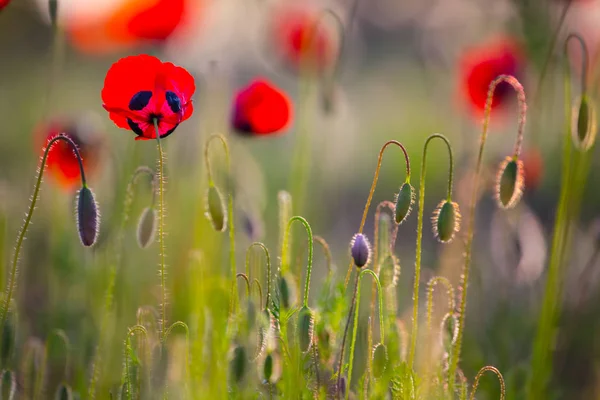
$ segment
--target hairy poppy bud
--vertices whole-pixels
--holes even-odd
[[[380,343],[373,348],[372,357],[372,372],[375,379],[380,378],[383,374],[386,368],[388,360],[387,350],[384,344]]]
[[[522,161],[512,157],[507,157],[501,164],[497,175],[496,190],[496,194],[499,206],[506,209],[514,207],[520,199],[522,195],[524,187],[524,169]]]
[[[76,213],[79,236],[82,244],[87,247],[92,246],[96,241],[98,235],[99,223],[99,213],[97,204],[94,198],[94,194],[87,186],[83,186],[78,194],[77,206]]]
[[[432,217],[433,231],[438,240],[444,243],[449,243],[453,238],[455,233],[460,230],[461,215],[459,209],[458,204],[449,200],[442,200],[434,212]]]
[[[215,186],[209,186],[207,193],[206,201],[207,205],[206,215],[212,224],[215,230],[222,233],[225,229],[227,220],[227,217],[223,200],[221,194]]]
[[[379,278],[382,287],[386,288],[396,286],[400,275],[400,265],[397,257],[391,254],[384,258],[380,267]]]
[[[55,400],[69,400],[73,399],[73,395],[70,386],[65,383],[63,383],[58,386],[54,396]]]
[[[233,383],[240,383],[244,378],[246,373],[247,367],[247,357],[245,348],[241,345],[235,345],[231,351],[230,364],[230,375]]]
[[[409,215],[412,209],[415,198],[414,188],[406,181],[401,187],[395,199],[395,220],[396,224],[401,224]]]
[[[314,322],[314,317],[312,311],[307,307],[303,307],[300,311],[298,317],[297,327],[300,349],[304,354],[309,350],[312,343],[313,338]]]
[[[137,232],[137,238],[138,244],[142,249],[147,247],[154,242],[156,230],[156,213],[153,207],[148,207],[143,210],[138,223]]]
[[[351,255],[354,261],[355,265],[359,268],[363,267],[369,263],[371,251],[370,244],[366,236],[362,232],[354,235],[351,242],[350,249]]]
[[[262,370],[263,374],[263,378],[265,382],[272,384],[276,383],[280,376],[281,369],[280,368],[280,360],[278,354],[275,352],[269,352],[265,357]]]
[[[581,151],[587,151],[594,144],[597,128],[596,111],[594,105],[588,96],[585,95],[580,98],[579,107],[573,108],[573,125],[572,129],[575,146]]]
[[[285,276],[281,276],[278,283],[281,306],[283,308],[289,309],[295,305],[297,300],[295,287],[293,275],[287,274]]]

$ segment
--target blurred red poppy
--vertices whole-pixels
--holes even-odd
[[[78,146],[87,178],[93,175],[97,168],[101,147],[100,134],[94,131],[95,127],[82,120],[55,119],[41,124],[34,131],[34,143],[37,151],[44,152],[48,142],[57,135],[61,133],[65,134]],[[79,164],[71,146],[63,141],[56,141],[48,153],[45,172],[50,176],[54,182],[58,183],[60,187],[66,190],[71,190],[81,184]]]
[[[331,65],[335,58],[335,49],[337,45],[331,29],[324,23],[327,19],[321,17],[319,11],[305,7],[288,5],[275,10],[273,17],[273,22],[271,35],[274,41],[275,48],[280,54],[284,62],[294,69],[298,70],[304,67],[321,70]]]
[[[101,53],[126,48],[141,41],[163,41],[169,38],[189,16],[192,8],[205,0],[122,0],[118,7],[104,13],[97,13],[92,17],[70,18],[67,23],[67,34],[74,45],[81,51],[93,53]]]
[[[12,0],[0,0],[0,10],[1,10],[7,6],[10,2]]]
[[[124,57],[111,66],[107,73],[102,92],[103,107],[107,110],[112,121],[119,127],[131,130],[139,136],[135,140],[156,139],[154,121],[158,122],[159,136],[163,138],[171,134],[181,122],[189,118],[193,112],[193,106],[191,98],[195,90],[194,78],[183,68],[170,63],[163,63],[158,58],[146,55]]]
[[[523,152],[521,158],[523,162],[524,170],[525,190],[534,190],[539,187],[543,177],[544,163],[542,155],[540,151],[536,146]]]
[[[522,62],[521,52],[516,42],[510,39],[502,38],[468,50],[461,59],[461,73],[462,89],[467,100],[473,110],[479,112],[484,110],[490,83],[500,75],[512,75],[518,78],[521,74]],[[492,107],[502,106],[509,100],[515,97],[510,84],[503,82],[496,87],[492,103]]]
[[[266,135],[279,132],[288,126],[292,117],[292,109],[291,102],[285,93],[264,79],[258,78],[242,89],[235,96],[232,108],[232,116],[231,114],[233,128],[240,133],[251,135]]]

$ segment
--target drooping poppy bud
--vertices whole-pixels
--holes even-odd
[[[242,382],[244,378],[247,371],[247,356],[245,348],[241,345],[237,344],[239,345],[235,345],[231,351],[230,362],[230,376],[233,383],[238,384]]]
[[[583,95],[578,103],[578,107],[573,108],[573,125],[572,129],[573,133],[573,140],[576,147],[581,151],[588,151],[594,143],[597,131],[597,119],[595,107],[591,99],[587,96]]]
[[[100,221],[98,207],[92,191],[87,186],[83,186],[78,194],[77,206],[76,213],[79,236],[82,244],[87,247],[92,246],[96,241],[98,234]]]
[[[439,204],[432,216],[433,231],[436,238],[443,243],[448,243],[452,241],[454,234],[460,230],[460,226],[461,216],[458,204],[449,200],[442,200]]]
[[[370,260],[371,249],[370,244],[366,236],[361,233],[357,233],[359,234],[355,234],[351,241],[350,248],[351,255],[355,264],[358,268],[362,268],[368,264]]]
[[[227,221],[227,216],[223,199],[219,191],[215,186],[211,185],[208,189],[206,199],[206,216],[212,224],[214,229],[218,232],[222,232],[225,230]]]
[[[300,350],[305,353],[309,350],[312,344],[313,339],[314,325],[314,317],[312,311],[307,307],[303,307],[300,311],[298,317],[297,327]]]
[[[398,194],[396,195],[395,204],[395,220],[396,224],[401,224],[409,215],[412,209],[415,198],[414,188],[406,181],[401,187]]]
[[[138,245],[143,249],[147,247],[154,242],[156,230],[156,213],[154,207],[148,207],[143,210],[138,223],[137,232],[137,237]]]
[[[398,258],[390,254],[384,258],[380,266],[379,279],[382,287],[386,288],[396,286],[400,275],[400,264]]]
[[[523,194],[524,184],[524,169],[522,161],[513,157],[507,157],[500,165],[497,176],[496,189],[496,196],[500,207],[507,209],[514,207],[518,202]]]
[[[388,359],[386,346],[382,343],[378,343],[373,349],[372,356],[372,368],[373,368],[372,372],[375,379],[377,379],[381,377],[385,371],[387,365]]]

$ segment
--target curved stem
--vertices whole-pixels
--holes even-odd
[[[230,247],[229,251],[230,263],[233,285],[231,296],[230,309],[229,315],[234,311],[237,305],[236,300],[237,283],[236,276],[237,271],[235,259],[235,236],[233,212],[233,197],[232,188],[228,186],[228,215],[229,231]],[[223,147],[225,153],[228,176],[231,176],[231,160],[228,143],[223,135],[215,134],[209,137],[206,143],[204,152],[209,186],[214,186],[214,183],[209,158],[209,151],[210,145],[213,140],[219,140]]]
[[[349,358],[349,367],[347,383],[346,398],[347,400],[350,389],[353,367],[353,362],[356,339],[358,324],[358,319],[360,303],[360,283],[358,286],[354,318],[354,322]],[[383,298],[379,280],[376,274],[371,269],[363,269],[359,275],[359,280],[366,274],[370,274],[373,278],[377,285],[378,291],[379,303],[380,343],[384,343],[385,339],[384,334],[384,328],[382,312]]]
[[[308,308],[308,298],[309,294],[311,273],[312,269],[313,255],[313,237],[312,230],[308,222],[303,217],[299,216],[293,216],[288,222],[284,237],[282,253],[282,260],[286,259],[288,250],[290,229],[293,222],[298,220],[304,226],[307,234],[309,246],[308,251],[307,269],[306,272],[305,287],[303,301],[303,306]]]
[[[258,290],[259,296],[259,309],[261,310],[263,309],[263,305],[262,301],[263,295],[262,287],[259,280],[256,278],[254,278],[252,282],[252,284],[256,284]]]
[[[248,298],[250,295],[250,283],[249,279],[245,273],[237,273],[236,278],[236,279],[241,277],[242,278],[243,278],[246,284],[246,292]]]
[[[384,152],[387,147],[392,144],[398,146],[402,151],[405,159],[406,167],[407,182],[410,182],[410,163],[408,153],[405,147],[399,142],[395,140],[390,140],[385,143],[380,150],[377,165],[369,194],[364,209],[358,233],[362,233],[368,212],[374,193],[378,180]],[[353,265],[352,259],[351,259],[347,272],[345,280],[345,288],[346,290],[349,280]]]
[[[454,288],[448,279],[442,276],[435,276],[428,281],[427,287],[427,327],[428,333],[431,329],[431,322],[433,310],[433,293],[436,285],[440,283],[446,288],[447,295],[448,299],[448,312],[453,313],[455,306]]]
[[[250,250],[254,247],[260,247],[263,251],[266,259],[267,269],[267,275],[266,279],[267,283],[266,306],[268,308],[270,303],[271,297],[271,265],[270,254],[267,248],[263,243],[259,242],[254,242],[247,248],[246,255],[246,270],[249,271],[249,260]],[[262,301],[262,288],[261,290],[261,303]]]
[[[0,338],[3,333],[6,322],[11,301],[13,294],[16,289],[16,283],[19,257],[25,236],[32,218],[38,198],[44,171],[49,151],[54,143],[60,140],[65,142],[71,146],[78,161],[81,179],[83,188],[87,186],[82,159],[77,146],[69,137],[63,134],[59,134],[49,141],[44,151],[38,171],[36,182],[34,188],[34,192],[31,198],[30,205],[24,222],[19,232],[12,260],[12,264],[8,284],[5,290],[2,307],[0,311]]]
[[[488,371],[493,372],[498,378],[500,385],[500,400],[505,400],[505,382],[502,375],[498,369],[492,366],[486,366],[481,368],[477,374],[474,380],[473,387],[469,399],[474,400],[475,398],[475,394],[477,390],[480,380],[483,374]]]
[[[408,363],[411,369],[413,365],[415,356],[418,330],[418,318],[419,294],[422,250],[423,223],[424,205],[425,192],[426,172],[427,149],[431,141],[437,138],[444,142],[448,150],[449,172],[447,192],[447,200],[451,201],[453,181],[454,162],[453,157],[453,151],[449,141],[443,134],[432,134],[425,141],[421,163],[421,172],[419,188],[418,213],[415,265],[415,273],[413,287],[413,310],[412,317],[411,338]]]
[[[316,235],[313,238],[314,241],[318,243],[322,247],[323,251],[326,261],[326,267],[328,271],[328,277],[330,277],[333,273],[333,263],[332,254],[329,246],[327,242],[323,237]]]
[[[355,286],[353,291],[353,295],[350,308],[348,312],[348,316],[346,322],[342,341],[340,349],[340,355],[338,367],[337,380],[335,389],[336,397],[339,398],[341,381],[342,376],[344,369],[344,352],[347,336],[348,331],[353,311],[354,311],[358,288],[359,282],[359,274],[356,274],[355,282]]]
[[[291,196],[288,192],[284,191],[279,191],[278,194],[279,220],[278,218],[279,226],[279,247],[278,251],[281,253],[280,266],[280,274],[283,275],[288,272],[286,270],[282,270],[281,267],[290,265],[289,255],[286,254],[287,258],[283,258],[283,250],[286,233],[286,225],[288,221],[291,216],[292,204],[292,200]]]
[[[160,263],[159,266],[159,274],[160,280],[162,301],[161,306],[161,311],[160,334],[161,339],[165,337],[167,322],[167,310],[166,312],[167,302],[166,273],[165,254],[164,231],[164,206],[164,157],[158,125],[158,120],[154,119],[155,134],[157,143],[158,155],[158,168],[159,190],[159,224],[158,228],[159,250]]]
[[[135,325],[127,330],[128,331],[125,342],[124,367],[124,377],[125,383],[127,390],[127,399],[130,400],[132,399],[132,395],[131,380],[129,374],[129,355],[132,351],[131,344],[131,337],[137,334],[142,334],[145,339],[148,335],[146,328],[141,325]]]
[[[165,334],[164,343],[166,343],[166,341],[170,336],[173,330],[178,327],[183,329],[185,334],[185,341],[186,345],[185,356],[185,365],[186,383],[186,387],[189,383],[190,376],[189,348],[189,328],[187,324],[182,321],[177,321],[170,325]]]
[[[564,47],[564,53],[566,57],[568,54],[568,47],[571,40],[575,40],[579,43],[581,50],[582,54],[581,67],[581,81],[580,86],[581,94],[584,95],[587,89],[587,79],[589,63],[589,52],[586,44],[583,38],[579,34],[575,33],[570,33],[565,40]]]
[[[461,350],[462,340],[466,310],[466,305],[467,287],[469,276],[472,253],[472,245],[474,233],[475,211],[479,187],[479,180],[482,168],[484,147],[487,137],[490,118],[492,107],[493,95],[498,84],[502,82],[507,82],[513,87],[517,94],[519,111],[517,140],[515,146],[515,156],[519,156],[524,131],[524,127],[526,119],[526,103],[524,89],[517,79],[512,76],[501,75],[490,84],[487,96],[484,115],[483,128],[480,138],[480,142],[472,188],[469,210],[469,218],[465,248],[465,259],[461,276],[460,289],[458,328],[458,336],[451,357],[449,371],[449,376],[453,377],[456,371]],[[452,394],[454,389],[454,379],[449,379]]]

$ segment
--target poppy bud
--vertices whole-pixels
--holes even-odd
[[[148,207],[143,210],[138,223],[137,232],[137,237],[138,245],[143,249],[147,247],[154,242],[156,230],[156,214],[154,208]]]
[[[383,374],[386,368],[388,360],[387,350],[384,344],[380,343],[374,346],[372,354],[372,366],[373,370],[372,370],[374,378],[376,379],[380,378]]]
[[[99,213],[97,204],[94,198],[94,194],[87,186],[83,186],[78,194],[77,207],[76,213],[79,236],[82,244],[87,247],[92,246],[96,241],[98,235],[99,223]]]
[[[370,244],[366,236],[362,232],[354,235],[351,242],[350,248],[352,257],[356,266],[359,268],[361,268],[368,264],[370,260],[370,252],[371,254]]]
[[[379,275],[379,279],[382,287],[386,288],[396,286],[399,278],[400,272],[400,265],[397,257],[391,254],[384,258],[381,265]]]
[[[415,198],[414,188],[406,181],[401,187],[398,194],[396,195],[395,204],[395,220],[396,224],[401,224],[409,215],[412,209]]]
[[[225,230],[227,219],[224,203],[221,194],[215,186],[209,186],[207,193],[206,201],[207,205],[206,215],[212,224],[214,228],[217,232],[222,232]]]
[[[244,378],[246,373],[247,367],[247,359],[246,352],[245,348],[241,345],[235,345],[231,351],[230,366],[230,375],[233,383],[240,383]]]
[[[522,195],[524,187],[524,169],[522,161],[512,157],[507,157],[501,164],[497,175],[496,190],[496,194],[499,206],[502,208],[508,209],[514,207],[520,199]]]
[[[55,400],[69,400],[73,399],[72,391],[69,385],[63,383],[58,386],[54,396]]]
[[[297,327],[300,348],[301,352],[305,353],[309,350],[312,343],[313,338],[314,322],[314,317],[312,312],[309,308],[305,306],[300,310],[298,318]]]
[[[573,110],[573,137],[575,145],[580,151],[586,151],[594,144],[597,129],[596,112],[594,105],[589,97],[585,95],[580,98],[579,107],[575,107]]]
[[[295,305],[296,301],[297,301],[294,280],[292,275],[288,274],[279,278],[279,292],[281,304],[282,308],[288,309]]]
[[[280,362],[278,354],[275,352],[269,352],[266,356],[264,360],[262,371],[263,373],[263,377],[264,381],[268,383],[273,384],[279,379],[280,375]]]
[[[433,231],[438,240],[444,243],[449,243],[453,238],[455,233],[460,230],[461,215],[459,209],[458,204],[449,200],[442,200],[439,204],[432,216]]]

